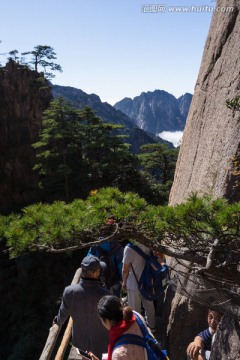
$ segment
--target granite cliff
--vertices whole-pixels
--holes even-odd
[[[240,79],[239,75],[240,63],[240,34],[239,1],[225,2],[221,0],[219,7],[235,5],[235,11],[227,13],[214,13],[210,30],[206,43],[201,66],[185,128],[175,174],[175,178],[170,196],[170,204],[180,203],[192,192],[198,192],[199,194],[208,193],[216,197],[223,196],[232,201],[240,201],[240,190],[239,186],[240,176],[236,170],[239,170],[240,150],[240,132],[239,111],[230,110],[226,105],[226,100],[235,98],[240,95]],[[239,162],[234,164],[235,159]]]
[[[0,166],[1,176],[0,199],[0,206],[1,210],[12,210],[29,203],[36,199],[35,189],[34,184],[36,184],[36,175],[32,170],[34,162],[34,151],[31,144],[37,140],[39,131],[41,127],[42,113],[52,99],[51,90],[47,82],[36,72],[19,65],[13,61],[9,61],[5,67],[0,69]]]
[[[240,64],[240,0],[219,0],[215,6],[219,9],[226,9],[232,5],[232,11],[219,11],[214,12],[204,51],[201,65],[194,93],[185,128],[177,164],[174,181],[171,191],[169,203],[172,205],[183,202],[192,192],[196,192],[200,195],[209,194],[216,198],[224,197],[231,201],[240,201],[240,173],[239,169],[240,157],[240,132],[239,111],[226,107],[226,101],[236,99],[240,94],[240,78],[239,74]],[[197,304],[180,295],[176,295],[173,300],[169,321],[168,333],[173,360],[182,360],[186,358],[186,346],[200,329],[204,329],[207,325],[205,320],[198,315],[204,312]],[[240,328],[238,320],[225,317],[221,326],[221,330],[218,334],[212,351],[211,360],[227,359],[232,360],[240,360]],[[194,316],[195,320],[194,327],[192,324]],[[240,276],[237,272],[232,276]],[[189,333],[189,324],[191,324],[191,330]]]

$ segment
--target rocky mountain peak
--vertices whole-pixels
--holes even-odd
[[[185,94],[178,98],[177,100],[178,100],[180,112],[183,117],[187,119],[188,114],[192,99],[192,94],[188,93],[185,93]]]
[[[139,127],[154,134],[158,134],[163,131],[172,131],[183,130],[185,125],[187,115],[191,101],[191,94],[186,94],[182,96],[182,99],[178,100],[171,94],[163,90],[158,89],[152,92],[143,92],[138,96],[133,99],[125,98],[114,105],[115,109],[120,110],[134,120],[135,124]]]

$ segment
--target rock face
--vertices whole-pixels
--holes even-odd
[[[240,131],[239,112],[227,108],[226,99],[233,99],[240,94],[240,79],[239,75],[240,61],[240,30],[239,1],[221,1],[216,6],[222,8],[235,4],[235,10],[231,12],[220,12],[214,13],[208,37],[206,43],[201,66],[185,128],[175,174],[175,178],[170,196],[170,204],[181,203],[191,192],[208,193],[216,197],[224,196],[230,200],[235,201],[240,201],[239,176],[235,170],[239,170],[240,148]],[[234,165],[234,159],[238,159],[238,165]]]
[[[213,347],[211,354],[211,359],[214,360],[222,359],[233,360],[240,360],[240,326],[239,322],[235,319],[225,316],[222,320],[219,326],[219,330],[216,335],[216,341],[215,339],[216,346]]]
[[[209,33],[205,47],[202,62],[184,132],[169,202],[172,205],[183,202],[192,192],[196,192],[200,195],[207,193],[215,197],[225,197],[231,201],[240,201],[240,177],[239,173],[240,151],[240,131],[239,112],[227,108],[226,99],[234,99],[240,95],[240,78],[239,74],[240,64],[240,1],[219,0],[215,6],[219,9],[225,9],[230,6],[234,7],[233,11],[223,11],[214,12]],[[186,344],[190,342],[197,333],[196,326],[200,330],[205,328],[205,319],[198,316],[198,305],[189,302],[186,298],[176,295],[172,303],[171,313],[168,330],[168,335],[171,340],[170,347],[172,360],[186,360]],[[240,342],[239,337],[239,321],[232,323],[224,322],[224,333],[216,339],[210,360],[231,359],[239,359]],[[180,314],[184,320],[181,324],[181,332],[179,332],[179,318]],[[194,329],[192,326],[194,316]]]
[[[0,198],[0,210],[4,211],[12,210],[33,200],[36,181],[36,175],[32,170],[34,154],[31,144],[37,140],[39,130],[41,126],[42,113],[48,104],[51,98],[51,91],[47,83],[39,80],[39,74],[24,67],[10,60],[5,67],[0,69],[0,167],[1,175]]]
[[[154,134],[158,134],[163,131],[172,131],[183,130],[185,125],[186,120],[192,96],[191,94],[186,94],[177,99],[172,95],[162,90],[156,90],[153,92],[141,93],[141,95],[134,98],[135,99],[126,98],[118,102],[113,106],[117,109],[120,110],[134,120],[135,124],[141,128]]]
[[[181,96],[181,97],[177,99],[179,105],[179,109],[182,116],[186,119],[187,119],[188,114],[192,99],[192,94],[188,93],[185,94]]]

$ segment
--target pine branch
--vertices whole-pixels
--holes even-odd
[[[38,245],[38,247],[47,251],[48,252],[57,253],[61,253],[65,252],[74,251],[81,249],[90,247],[94,245],[98,245],[103,242],[108,242],[114,239],[119,229],[119,227],[117,223],[115,224],[113,224],[115,228],[113,233],[111,235],[104,238],[101,238],[101,240],[98,240],[86,243],[80,243],[77,245],[69,247],[57,249],[53,247],[45,245]]]

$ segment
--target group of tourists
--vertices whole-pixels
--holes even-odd
[[[73,321],[72,334],[72,344],[78,349],[86,351],[92,360],[104,359],[113,360],[150,360],[149,350],[145,347],[145,340],[141,342],[144,337],[142,327],[148,332],[150,338],[156,342],[153,334],[157,332],[154,302],[143,297],[138,286],[138,281],[143,271],[145,264],[145,259],[130,246],[123,247],[116,242],[102,243],[90,249],[86,257],[81,261],[81,277],[79,283],[65,287],[60,308],[54,322],[61,327],[70,315]],[[213,310],[209,310],[208,317],[209,328],[197,335],[187,348],[188,359],[199,360],[209,359],[213,335],[221,318],[221,314]],[[104,284],[103,274],[107,279],[107,261],[102,261],[102,250],[109,254],[116,267],[114,284]],[[142,244],[136,244],[147,256],[151,253],[150,249]],[[123,306],[122,296],[122,289],[127,295],[127,306]],[[164,265],[165,261],[161,256],[159,260]],[[169,359],[161,356],[154,359]],[[138,326],[140,321],[142,325]]]
[[[135,270],[135,274],[139,277],[144,267],[144,260],[129,247],[125,246],[124,250],[117,246],[116,242],[108,243],[108,248],[104,242],[97,246],[111,254],[112,260],[116,262],[116,268],[119,276],[116,276],[115,284],[108,289],[104,285],[104,278],[102,282],[102,275],[107,271],[106,263],[102,261],[95,255],[100,255],[101,251],[95,247],[91,248],[81,264],[81,275],[80,282],[69,286],[65,288],[60,308],[54,322],[61,327],[69,316],[73,318],[72,338],[72,342],[75,347],[85,350],[91,351],[91,356],[93,360],[102,359],[102,354],[108,352],[108,359],[122,359],[143,360],[147,359],[144,348],[136,345],[123,345],[113,350],[113,346],[116,338],[123,334],[128,333],[135,334],[141,337],[141,331],[136,322],[136,317],[132,311],[133,310],[141,314],[141,306],[145,309],[145,319],[142,317],[143,322],[152,329],[152,333],[156,331],[155,310],[153,302],[142,298],[138,290],[137,282],[131,270],[132,265]],[[120,287],[127,291],[128,307],[123,307],[121,300],[121,294]],[[144,252],[149,253],[149,249],[143,245],[139,245]],[[111,252],[113,246],[117,251]],[[108,331],[110,331],[110,343],[109,338]]]

